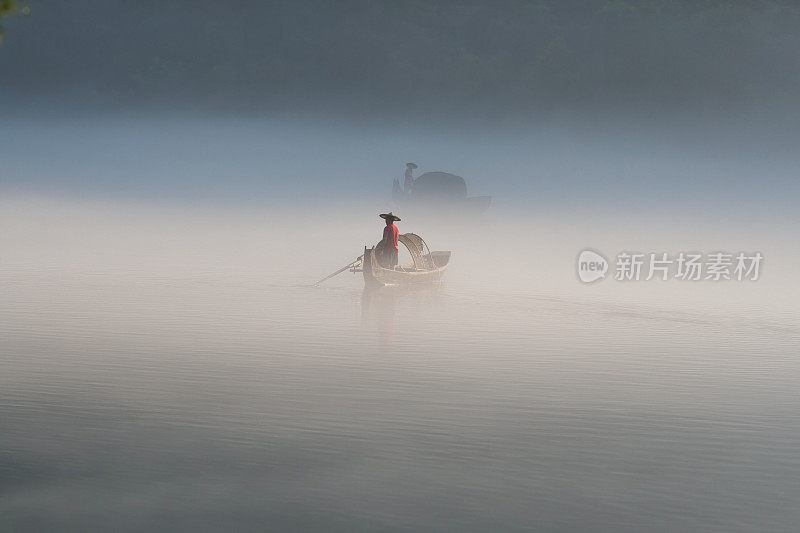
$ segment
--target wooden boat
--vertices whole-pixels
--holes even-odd
[[[365,247],[360,270],[357,266],[350,270],[355,272],[363,271],[365,283],[368,287],[379,287],[389,285],[402,285],[432,283],[440,280],[449,262],[451,251],[432,251],[421,237],[412,233],[399,235],[399,240],[408,250],[412,258],[412,262],[397,266],[393,269],[384,267],[380,263],[374,247],[370,248]]]

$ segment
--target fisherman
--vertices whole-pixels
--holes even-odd
[[[398,263],[398,257],[399,249],[398,245],[399,233],[398,227],[394,225],[394,221],[399,221],[402,219],[390,212],[378,215],[385,220],[386,225],[383,232],[383,237],[376,247],[376,251],[380,251],[380,261],[384,267],[393,269]]]
[[[419,167],[418,165],[412,162],[406,164],[404,184],[404,190],[406,195],[409,195],[414,184],[413,170]]]

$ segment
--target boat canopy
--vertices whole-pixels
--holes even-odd
[[[461,177],[450,173],[436,171],[424,173],[415,180],[412,191],[412,196],[419,199],[444,200],[462,200],[466,198],[467,194],[467,188],[465,180]]]
[[[408,233],[399,235],[398,239],[408,250],[413,260],[416,270],[430,270],[436,268],[431,258],[430,249],[422,238],[415,234],[411,233]],[[425,253],[425,248],[428,248],[428,254]]]

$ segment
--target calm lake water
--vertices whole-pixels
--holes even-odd
[[[341,244],[362,237],[354,232],[309,249],[255,236],[233,223],[206,230],[184,219],[185,230],[141,228],[133,231],[124,215],[99,214],[100,223],[81,222],[78,208],[58,224],[58,211],[46,210],[53,219],[5,223],[5,258],[0,261],[0,531],[164,530],[309,531],[797,531],[800,520],[800,327],[792,305],[774,309],[754,296],[729,307],[679,305],[667,299],[613,297],[611,280],[601,294],[578,285],[570,268],[578,249],[566,244],[564,277],[537,285],[536,262],[525,262],[532,279],[512,284],[510,269],[482,279],[484,249],[460,252],[456,241],[451,269],[441,287],[363,293],[361,280],[349,272],[320,287],[302,287],[351,259]],[[319,242],[314,230],[304,230],[304,243]]]

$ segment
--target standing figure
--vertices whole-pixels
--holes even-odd
[[[398,245],[399,235],[399,229],[394,224],[395,221],[399,221],[402,219],[389,212],[378,215],[385,220],[386,225],[383,231],[382,239],[376,247],[376,251],[380,251],[380,262],[384,267],[393,269],[398,263],[398,259],[399,249]]]
[[[404,190],[406,195],[409,195],[414,184],[413,171],[414,169],[418,168],[418,165],[412,162],[406,164],[404,184]]]

